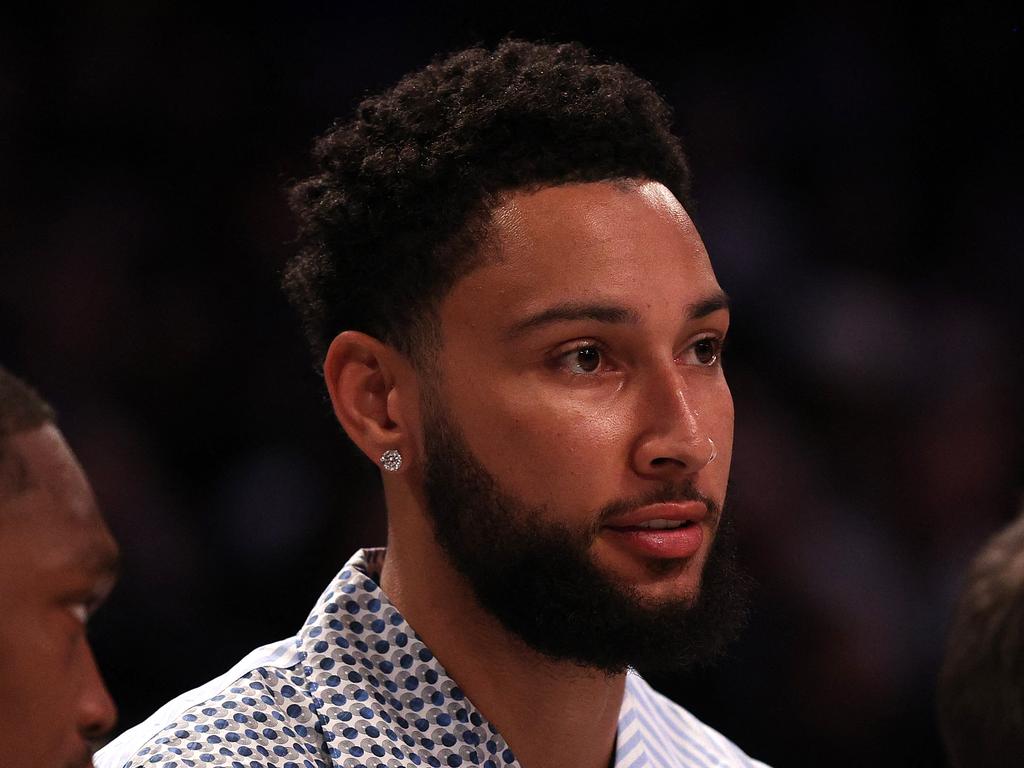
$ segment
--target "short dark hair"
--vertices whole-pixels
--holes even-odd
[[[486,235],[486,215],[506,192],[568,183],[639,178],[661,182],[685,204],[690,175],[680,143],[670,130],[670,110],[651,85],[620,64],[600,62],[580,44],[541,44],[508,39],[492,50],[476,47],[457,52],[403,78],[390,90],[360,102],[353,120],[337,125],[315,141],[316,174],[293,185],[290,201],[299,221],[299,252],[286,267],[283,285],[302,321],[318,366],[334,336],[345,329],[361,330],[417,359],[417,345],[435,338],[435,308],[458,278],[480,263],[479,251]]]
[[[17,493],[22,491],[28,482],[24,467],[19,457],[7,449],[8,439],[13,435],[33,430],[55,421],[55,413],[52,407],[32,388],[0,365],[0,497],[11,492]]]
[[[989,541],[973,561],[954,613],[938,685],[938,708],[940,725],[953,768],[996,768],[1024,754],[1024,514]]]

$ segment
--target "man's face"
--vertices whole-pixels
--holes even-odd
[[[83,472],[56,428],[49,425],[9,437],[6,443],[7,461],[22,461],[30,486],[26,489],[4,489],[0,494],[0,713],[0,760],[5,768],[45,766],[60,768],[91,765],[91,742],[111,729],[117,714],[96,665],[86,634],[86,620],[113,587],[117,548],[96,507],[94,497]]]
[[[440,307],[443,341],[438,357],[438,381],[425,399],[425,451],[428,458],[427,489],[441,542],[480,594],[482,581],[508,582],[516,569],[544,570],[561,550],[572,569],[544,574],[572,592],[601,582],[589,605],[566,603],[567,611],[592,613],[598,625],[612,620],[599,606],[611,602],[637,619],[677,614],[698,605],[706,562],[717,535],[732,453],[733,402],[720,365],[721,345],[728,329],[728,310],[700,238],[682,206],[658,183],[587,183],[513,194],[493,213],[494,258],[458,281]],[[529,596],[535,605],[552,598],[553,583],[544,594]],[[508,547],[487,536],[500,528]],[[576,573],[586,575],[585,583],[572,584]]]

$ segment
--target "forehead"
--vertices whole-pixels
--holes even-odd
[[[92,490],[80,466],[58,430],[52,424],[11,436],[6,444],[7,451],[16,454],[24,470],[28,484],[25,490],[0,500],[0,547],[9,563],[21,560],[31,563],[32,570],[63,567],[112,558],[115,552],[114,543],[98,510]]]
[[[473,305],[474,312],[504,314],[516,310],[528,311],[546,303],[567,298],[635,302],[647,295],[647,305],[661,299],[677,304],[719,289],[707,252],[691,219],[676,198],[660,182],[636,181],[571,184],[511,194],[492,211],[489,244],[492,258],[457,282],[448,299]]]

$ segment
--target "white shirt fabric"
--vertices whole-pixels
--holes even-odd
[[[225,674],[170,701],[142,723],[124,732],[93,757],[97,768],[201,768],[206,765],[233,768],[394,768],[407,766],[437,768],[522,768],[501,736],[465,696],[377,585],[386,550],[368,549],[357,552],[328,587],[297,636],[254,650]],[[636,672],[630,670],[620,711],[614,768],[767,768],[681,707],[651,689]]]

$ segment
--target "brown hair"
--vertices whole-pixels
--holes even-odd
[[[1005,766],[1024,756],[1024,514],[990,540],[973,561],[954,612],[938,686],[938,714],[943,737],[954,768],[983,768]]]

